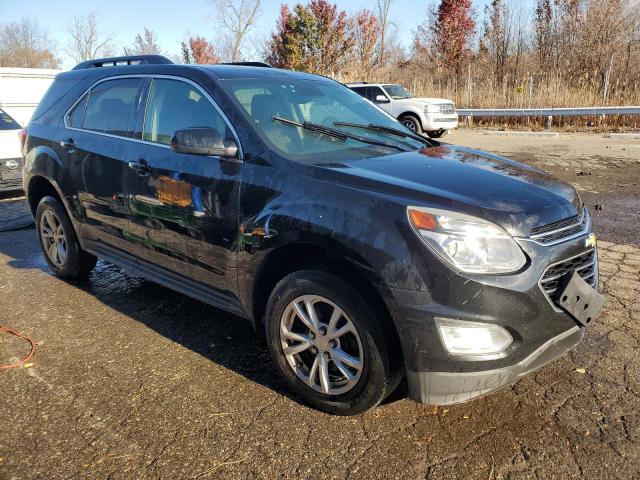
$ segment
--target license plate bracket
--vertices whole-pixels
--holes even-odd
[[[588,326],[600,311],[605,303],[605,296],[600,293],[583,279],[576,271],[562,278],[556,299],[556,303],[583,326]]]

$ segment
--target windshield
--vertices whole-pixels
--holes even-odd
[[[342,122],[357,124],[377,124],[397,129],[404,129],[401,124],[350,89],[336,82],[321,79],[262,78],[219,80],[220,84],[263,138],[284,156],[291,159],[317,163],[386,155],[405,149],[418,149],[423,146],[420,142],[383,132],[336,124]],[[369,144],[352,138],[340,138],[334,135],[324,134],[316,128],[303,128],[304,121],[375,141],[382,144],[390,144],[396,147]],[[282,119],[291,121],[283,123]]]
[[[393,84],[395,85],[384,85],[383,88],[391,98],[395,100],[415,98],[413,94],[401,85]]]
[[[20,125],[10,116],[2,110],[0,110],[0,130],[10,130],[21,129]]]

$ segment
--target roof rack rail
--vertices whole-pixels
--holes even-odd
[[[158,55],[136,55],[134,56],[129,56],[113,57],[89,60],[90,61],[81,62],[72,69],[77,70],[93,68],[115,66],[119,66],[145,64],[172,64],[173,62],[164,56]]]
[[[262,62],[256,62],[248,61],[246,62],[236,62],[220,63],[220,65],[230,65],[245,66],[256,67],[269,68],[273,68],[272,66],[266,63]]]
[[[369,84],[369,82],[363,81],[360,81],[356,82],[349,82],[343,84],[345,85],[354,85]]]

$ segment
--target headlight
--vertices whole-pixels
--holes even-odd
[[[481,219],[464,214],[441,210],[418,207],[407,207],[409,222],[421,238],[434,252],[463,272],[472,273],[505,273],[517,271],[526,264],[526,259],[521,249],[512,237],[504,230],[498,226]]]
[[[440,109],[438,105],[426,105],[424,110],[426,114],[427,113],[440,113]]]

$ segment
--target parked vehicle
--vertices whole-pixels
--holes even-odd
[[[22,188],[22,158],[20,150],[20,145],[19,134],[21,130],[20,126],[14,119],[0,108],[0,191],[19,190]]]
[[[0,107],[18,123],[23,127],[27,124],[41,99],[53,81],[54,78],[61,70],[47,69],[21,68],[7,67],[0,67]]]
[[[258,332],[264,332],[275,366],[292,389],[314,407],[336,414],[357,414],[382,402],[406,375],[411,398],[423,403],[446,404],[466,401],[507,385],[577,346],[604,301],[597,291],[597,253],[589,213],[574,189],[541,171],[498,156],[461,147],[440,144],[409,132],[401,124],[338,82],[314,75],[246,65],[173,65],[164,57],[146,56],[90,61],[58,76],[29,123],[25,147],[25,187],[46,261],[56,275],[69,279],[88,275],[99,256],[160,284],[251,320]]]
[[[406,127],[418,134],[426,133],[430,138],[440,138],[458,126],[458,118],[454,103],[450,100],[438,98],[418,98],[401,85],[395,84],[383,84],[353,83],[346,86],[375,104],[398,120]]]

